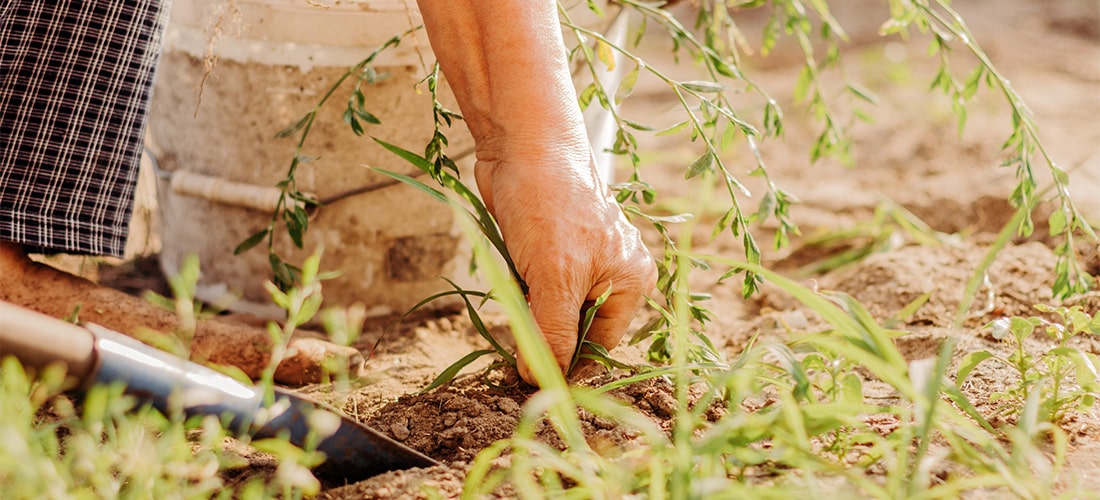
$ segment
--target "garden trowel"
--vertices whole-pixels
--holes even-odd
[[[164,352],[108,329],[92,324],[79,326],[0,301],[0,356],[15,355],[25,366],[39,368],[58,362],[66,364],[69,376],[81,391],[95,384],[124,383],[125,392],[166,412],[171,408],[181,409],[188,415],[213,415],[222,417],[228,429],[257,438],[282,437],[302,448],[312,427],[328,434],[316,447],[328,458],[313,470],[319,478],[330,484],[357,481],[386,471],[436,465],[435,461],[351,419],[293,392],[275,387],[273,402],[266,404],[263,389],[245,384],[211,369]]]

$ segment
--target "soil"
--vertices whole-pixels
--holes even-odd
[[[833,2],[838,20],[850,30],[844,69],[878,96],[878,106],[866,108],[875,121],[852,123],[853,157],[850,167],[829,159],[810,164],[808,152],[819,123],[805,117],[789,97],[800,70],[798,53],[783,44],[770,57],[747,56],[745,70],[787,108],[787,136],[761,145],[775,182],[801,200],[791,213],[804,234],[788,247],[765,254],[768,265],[817,287],[851,294],[881,321],[891,320],[909,303],[927,293],[929,301],[894,327],[908,332],[896,340],[903,354],[912,360],[934,357],[946,336],[956,336],[956,358],[974,349],[1006,350],[983,325],[1002,315],[1034,314],[1033,304],[1050,303],[1055,260],[1041,208],[1034,237],[1016,240],[999,254],[961,332],[950,328],[967,282],[1012,211],[1005,200],[1014,186],[1012,170],[997,167],[1003,159],[1000,147],[1009,134],[1010,113],[1000,96],[985,88],[971,105],[967,125],[960,137],[946,97],[928,90],[937,62],[926,56],[927,39],[915,34],[909,42],[877,36],[878,24],[888,16],[884,1]],[[517,382],[514,373],[478,377],[481,362],[452,384],[423,394],[417,392],[447,365],[485,344],[462,315],[434,313],[430,316],[370,321],[356,347],[369,356],[369,375],[343,393],[327,386],[308,387],[304,391],[332,401],[363,422],[436,459],[444,465],[389,473],[355,484],[325,489],[322,498],[413,498],[458,496],[470,462],[489,444],[509,436],[532,389]],[[1100,3],[1090,0],[971,0],[956,3],[980,44],[1029,103],[1052,156],[1069,169],[1078,206],[1091,217],[1100,216],[1100,107]],[[740,297],[740,283],[716,283],[711,273],[694,276],[696,288],[714,294],[709,306],[717,314],[707,333],[732,358],[752,335],[783,340],[792,331],[814,331],[821,320],[771,286],[747,302]],[[807,244],[815,236],[865,223],[885,199],[904,207],[944,236],[940,245],[920,245],[906,237],[861,260],[823,274],[798,274],[803,266],[839,251]],[[683,136],[643,138],[644,173],[670,208],[688,202],[697,191],[682,178],[685,168],[701,151]],[[1097,410],[1073,415],[1065,425],[1072,440],[1066,481],[1074,477],[1087,489],[1100,489],[1100,416]],[[625,106],[627,116],[661,129],[678,121],[675,101],[662,83],[643,79]],[[676,404],[668,386],[652,381],[617,391],[617,396],[635,405],[654,421],[667,426]],[[992,411],[987,395],[1005,386],[1010,377],[988,362],[976,370],[964,388],[982,411]],[[705,226],[694,244],[700,252],[738,257],[742,249],[729,234],[711,240]],[[628,442],[632,435],[601,419],[585,415],[586,431],[591,438]],[[656,43],[641,50],[660,65],[671,64],[667,42]],[[757,12],[734,14],[751,38],[764,20]],[[629,362],[642,361],[639,348],[621,347],[612,354]],[[726,160],[747,173],[751,162],[742,150]],[[1099,312],[1100,296],[1076,298],[1091,313]],[[1092,273],[1097,272],[1095,242],[1083,247]],[[1079,343],[1087,352],[1100,353],[1100,341],[1093,339]],[[1027,348],[1038,353],[1051,345],[1037,338]],[[959,65],[972,63],[960,50],[952,54]],[[760,228],[761,241],[770,241],[771,226]],[[504,332],[502,319],[489,317],[496,331]],[[689,20],[690,6],[686,1],[677,12]],[[745,175],[747,186],[759,192],[761,185]],[[877,397],[875,384],[865,384],[868,396]],[[754,105],[746,95],[744,105],[751,114]],[[657,252],[656,234],[646,234]],[[880,422],[885,429],[897,423],[887,419]],[[598,376],[580,383],[600,383]]]

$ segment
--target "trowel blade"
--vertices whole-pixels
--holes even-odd
[[[175,356],[98,325],[89,324],[84,327],[95,336],[96,367],[94,380],[101,383],[125,383],[127,393],[166,412],[174,408],[182,409],[187,415],[213,415],[222,417],[230,429],[259,438],[280,437],[301,448],[307,445],[311,428],[323,432],[336,428],[315,449],[326,454],[326,460],[314,470],[320,479],[330,484],[357,481],[386,471],[437,465],[436,461],[324,405],[292,391],[275,387],[273,404],[264,404],[263,388],[245,384],[204,366]]]
[[[291,442],[301,446],[305,441],[310,428],[310,412],[323,411],[339,420],[336,430],[318,444],[317,449],[326,455],[326,460],[313,470],[319,478],[329,483],[355,482],[387,471],[438,465],[438,462],[346,416],[338,414],[309,399],[285,389],[277,388],[275,409],[286,408],[254,432],[256,437],[272,437],[284,434]]]

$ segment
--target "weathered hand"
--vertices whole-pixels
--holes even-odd
[[[635,228],[628,223],[607,188],[595,175],[591,153],[570,73],[554,0],[417,0],[432,47],[454,93],[477,148],[476,180],[483,198],[500,225],[508,249],[522,278],[528,283],[532,311],[560,366],[566,368],[575,349],[583,302],[596,299],[611,286],[611,295],[599,310],[587,338],[610,349],[618,343],[642,301],[642,295],[654,285],[657,271]],[[521,358],[518,369],[525,380],[535,382]]]
[[[628,222],[606,186],[600,181],[590,164],[574,162],[570,165],[539,165],[481,161],[476,168],[478,186],[485,203],[500,225],[506,245],[519,273],[529,286],[529,299],[533,315],[562,370],[568,367],[578,343],[578,333],[585,302],[594,301],[611,286],[611,293],[596,315],[586,338],[609,349],[617,345],[643,302],[643,295],[653,287],[656,279],[656,267],[636,228]],[[521,356],[517,366],[521,376],[530,383],[536,382]]]

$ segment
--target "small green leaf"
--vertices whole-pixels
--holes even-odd
[[[812,72],[809,66],[803,66],[802,70],[797,81],[794,89],[793,96],[795,102],[804,102],[808,95],[810,84],[812,80]]]
[[[963,99],[969,100],[975,95],[980,85],[985,70],[985,66],[979,64],[967,79],[962,92]]]
[[[1065,232],[1067,225],[1067,218],[1064,210],[1053,210],[1048,219],[1049,233],[1052,236],[1063,234]]]
[[[310,163],[316,161],[321,157],[317,156],[299,154],[295,156],[293,161],[297,164],[305,164]]]
[[[1051,172],[1054,179],[1056,183],[1064,185],[1069,183],[1069,178],[1068,174],[1065,170],[1060,167],[1056,165],[1051,165]]]
[[[303,248],[303,237],[304,229],[298,224],[296,220],[292,218],[288,218],[286,221],[287,232],[291,239],[293,244],[298,248]]]
[[[276,254],[270,252],[269,260],[274,276],[275,285],[281,290],[286,290],[293,286],[294,282],[294,278],[289,266]]]
[[[844,403],[851,404],[861,404],[864,402],[863,395],[862,381],[858,375],[854,373],[848,373],[841,378],[840,383],[841,392],[840,390],[841,399]]]
[[[448,367],[442,372],[426,387],[419,392],[425,393],[454,379],[461,370],[481,357],[487,355],[491,355],[497,352],[492,349],[485,349],[472,352],[468,354]]]
[[[303,230],[308,229],[308,214],[304,208],[299,205],[295,205],[292,211],[290,212],[292,217],[303,229]]]
[[[961,387],[962,384],[969,375],[980,363],[993,356],[990,352],[983,350],[979,350],[967,354],[960,360],[958,369],[956,375],[956,386]]]
[[[640,66],[636,65],[620,82],[616,91],[614,98],[616,105],[621,104],[625,99],[631,95],[638,80],[640,70]]]
[[[905,322],[930,299],[930,293],[924,293],[919,296],[906,305],[894,315],[893,319],[897,322]],[[892,326],[888,321],[886,327]]]
[[[663,136],[672,135],[683,130],[689,126],[690,122],[686,120],[662,130],[655,133],[656,136]]]
[[[732,123],[728,123],[722,135],[719,148],[723,151],[729,151],[734,143],[737,131],[742,129],[740,127],[731,122]]]
[[[578,95],[578,100],[579,106],[582,111],[587,109],[596,93],[599,89],[596,83],[591,83]]]
[[[587,5],[590,11],[592,11],[596,16],[600,17],[604,17],[604,12],[600,6],[599,3],[594,0],[587,0]]]
[[[343,117],[344,121],[348,124],[355,135],[361,137],[364,133],[364,129],[356,118],[351,108],[345,110]]]
[[[269,228],[265,228],[250,236],[239,244],[233,251],[233,255],[239,255],[256,246],[268,236],[269,232]]]
[[[1094,315],[1088,324],[1087,331],[1091,334],[1096,335],[1100,335],[1100,313]]]
[[[303,237],[308,228],[308,215],[304,209],[299,205],[295,205],[293,209],[285,212],[285,219],[287,226],[288,233],[296,247],[303,248]]]
[[[877,104],[877,99],[871,91],[853,83],[848,83],[847,87],[850,92],[857,97],[871,104]]]
[[[654,131],[653,127],[626,119],[623,119],[623,124],[630,128],[641,131]]]
[[[765,106],[764,115],[765,134],[769,136],[781,136],[783,132],[783,117],[782,110],[774,100],[769,100]]]
[[[774,48],[780,32],[780,26],[778,16],[774,14],[770,16],[764,29],[763,38],[761,46],[761,54],[766,57]]]
[[[712,152],[708,151],[692,163],[685,175],[685,179],[690,179],[704,173],[713,171],[714,155]]]
[[[349,107],[359,110],[363,110],[366,102],[365,96],[358,84],[353,91],[352,97],[349,100]]]
[[[1021,341],[1025,338],[1029,337],[1033,332],[1039,320],[1036,318],[1028,319],[1017,317],[1012,317],[1010,320],[1009,330],[1018,341]]]
[[[776,204],[776,197],[774,191],[769,190],[765,192],[765,194],[761,200],[757,212],[750,217],[750,220],[759,223],[767,220],[767,218],[773,214]]]
[[[598,39],[596,45],[596,54],[599,60],[605,64],[609,72],[614,70],[616,65],[615,66],[614,54],[612,48],[608,43],[601,39]]]
[[[585,310],[583,323],[579,333],[578,342],[568,369],[567,373],[572,371],[579,359],[582,352],[582,348],[588,333],[599,309],[606,301],[611,294],[613,286],[609,286],[594,302],[593,305]]]
[[[714,226],[711,237],[712,239],[716,237],[721,233],[727,229],[730,225],[737,212],[735,208],[729,208],[723,215]]]
[[[386,142],[376,138],[373,138],[375,141],[386,149],[404,159],[422,171],[431,174],[433,170],[433,164],[426,159],[412,152]]]
[[[787,346],[780,344],[776,344],[766,346],[767,350],[774,355],[777,360],[777,364],[790,376],[794,385],[792,389],[792,394],[797,401],[808,402],[812,381],[805,369],[805,367],[796,357],[793,351]]]
[[[680,83],[680,86],[691,91],[701,93],[718,93],[723,92],[726,88],[725,86],[719,83],[705,80],[699,80],[695,81],[685,81]]]
[[[369,123],[378,125],[382,122],[374,115],[364,110],[360,109],[356,109],[355,112],[357,117]]]
[[[430,195],[434,198],[445,203],[449,201],[448,197],[442,192],[416,179],[406,175],[374,167],[371,167],[371,169],[409,185]]]
[[[276,133],[274,138],[284,138],[292,135],[303,128],[313,117],[314,113],[311,111],[292,124]]]

